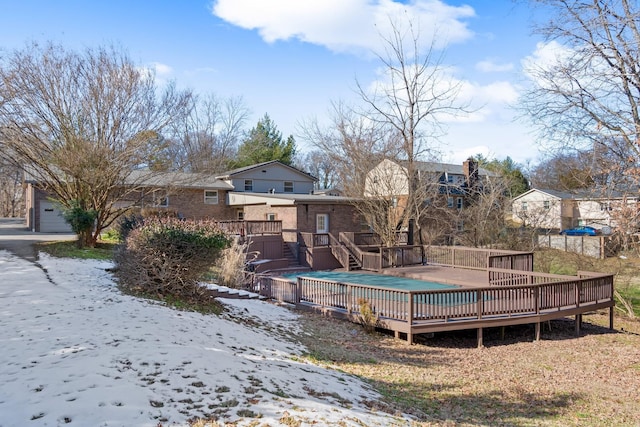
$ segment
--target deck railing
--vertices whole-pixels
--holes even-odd
[[[217,224],[225,231],[230,234],[245,235],[282,234],[282,221],[270,221],[248,220],[238,220],[236,221],[218,221]]]
[[[446,322],[450,320],[480,320],[492,317],[520,315],[537,315],[547,312],[564,310],[612,301],[613,297],[613,275],[599,275],[595,273],[588,277],[577,278],[564,276],[562,281],[502,287],[465,288],[440,290],[408,291],[304,277],[298,277],[296,282],[291,282],[284,279],[271,277],[264,278],[264,296],[295,304],[311,304],[315,306],[344,310],[348,313],[358,313],[363,302],[367,302],[376,316],[385,319],[408,322]]]
[[[327,234],[329,240],[329,244],[331,248],[331,252],[335,258],[339,261],[342,266],[348,270],[350,265],[350,255],[348,249],[341,244],[332,234],[328,233]]]
[[[527,253],[512,251],[454,246],[425,246],[424,249],[428,264],[435,264],[459,268],[482,270],[489,268],[502,268],[529,271],[533,271],[533,253]]]
[[[414,246],[399,246],[388,248],[380,248],[382,260],[381,261],[381,268],[398,267],[423,264],[425,260],[423,256],[423,250],[421,246],[412,245]]]
[[[321,247],[326,247],[330,246],[330,239],[328,233],[318,233],[298,232],[303,245],[310,248]]]
[[[479,270],[486,270],[490,268],[496,268],[533,271],[533,253],[453,246],[431,246],[409,245],[389,247],[370,245],[376,238],[370,233],[341,232],[339,236],[340,242],[344,243],[361,264],[362,269],[372,271],[380,271],[385,268],[417,265],[425,263],[460,268]],[[299,235],[302,242],[306,247],[325,247],[333,245],[328,233],[301,233]],[[364,250],[358,246],[366,246],[370,251]]]
[[[382,241],[377,233],[367,232],[348,232],[347,234],[349,239],[357,245],[360,246],[382,246]],[[408,232],[396,232],[396,239],[397,243],[401,245],[405,245],[408,241]]]

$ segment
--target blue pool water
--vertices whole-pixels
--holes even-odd
[[[294,280],[297,276],[329,280],[344,283],[358,284],[383,287],[402,290],[412,291],[454,289],[459,288],[459,286],[442,284],[414,279],[387,275],[331,271],[313,271],[311,272],[297,273],[284,275],[283,277]]]

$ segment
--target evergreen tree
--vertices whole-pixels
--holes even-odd
[[[250,131],[247,139],[239,146],[235,163],[235,167],[242,167],[269,161],[276,160],[288,165],[292,165],[296,151],[295,140],[291,134],[286,140],[283,140],[282,134],[269,116],[266,113],[263,118],[259,120],[256,126]]]

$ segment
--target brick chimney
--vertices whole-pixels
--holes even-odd
[[[469,188],[475,186],[478,181],[479,176],[478,167],[478,163],[471,158],[470,158],[463,162],[463,171],[465,178],[465,182]]]

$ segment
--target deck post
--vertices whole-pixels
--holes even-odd
[[[610,307],[609,316],[609,329],[612,330],[614,329],[614,306],[612,306]]]
[[[536,342],[540,340],[541,334],[541,324],[540,322],[536,322],[535,325],[535,340]]]
[[[482,348],[483,346],[483,328],[477,328],[477,346],[478,348]]]
[[[409,331],[407,333],[407,341],[409,345],[412,345],[413,343],[413,334],[410,328]]]
[[[580,334],[581,325],[582,321],[582,314],[576,314],[575,319],[575,332],[576,336],[579,336]]]

